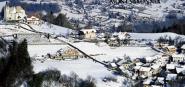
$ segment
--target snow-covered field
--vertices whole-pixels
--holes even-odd
[[[126,55],[131,57],[131,59],[140,58],[140,57],[153,56],[157,54],[158,53],[154,51],[149,47],[114,47],[114,48],[107,46],[100,47],[98,46],[94,43],[81,42],[79,43],[74,43],[74,45],[83,51],[90,55],[97,55],[99,56],[95,56],[95,58],[101,61],[111,60],[117,58],[122,58]]]
[[[56,53],[59,49],[67,47],[66,45],[28,45],[28,50],[29,54],[31,57],[36,56],[40,56],[48,54],[46,53],[51,53],[52,54]]]
[[[107,68],[100,64],[92,61],[92,60],[84,58],[80,58],[82,59],[72,60],[64,60],[66,61],[54,60],[48,59],[43,62],[38,61],[34,61],[33,66],[34,64],[34,69],[35,73],[48,69],[56,69],[60,70],[62,74],[66,74],[68,75],[72,72],[74,72],[78,74],[79,76],[80,77],[85,79],[89,75],[96,79],[97,86],[100,87],[112,87],[112,86],[116,87],[120,87],[122,85],[122,81],[126,78],[119,76],[115,76],[112,72],[107,70]],[[150,48],[148,47],[125,47],[111,48],[108,46],[98,47],[95,43],[81,42],[79,43],[73,43],[73,44],[88,54],[94,55],[99,54],[101,54],[97,56],[93,56],[97,59],[101,61],[111,61],[116,58],[123,58],[124,55],[128,55],[132,58],[150,56],[156,55],[157,53]],[[65,47],[65,45],[28,45],[28,50],[31,56],[40,55],[44,55],[48,53],[54,53],[58,50]],[[107,77],[109,76],[113,76],[113,77],[118,79],[118,82],[103,82],[102,79],[103,77]]]
[[[72,31],[71,29],[59,26],[51,24],[45,22],[44,24],[38,26],[36,25],[31,25],[32,27],[38,31],[43,32],[49,33],[57,35],[61,35],[65,36]]]

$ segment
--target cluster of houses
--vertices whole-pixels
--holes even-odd
[[[179,53],[175,50],[177,50],[175,46],[165,46],[166,49],[169,49],[163,54],[161,54],[150,57],[138,58],[131,60],[127,57],[124,57],[124,59],[120,59],[109,62],[109,67],[114,71],[118,72],[118,71],[122,73],[122,75],[126,76],[134,80],[135,81],[142,81],[140,82],[143,87],[164,87],[167,85],[171,85],[171,87],[175,87],[176,86],[172,86],[174,81],[174,84],[176,81],[178,85],[182,85],[177,87],[183,87],[185,84],[179,83],[177,82],[185,80],[185,55],[184,53],[185,49],[185,45],[184,45],[180,48],[182,49],[182,53]]]
[[[35,13],[31,14],[32,13],[26,14],[26,11],[20,6],[9,6],[7,3],[4,8],[4,21],[9,22],[22,22],[30,24],[38,25],[41,24],[41,20],[40,19],[39,14]]]
[[[133,39],[129,33],[127,32],[114,32],[116,33],[101,32],[101,33],[95,29],[89,28],[84,28],[86,29],[82,29],[78,31],[72,32],[70,35],[70,37],[75,38],[75,40],[79,40],[95,42],[104,42],[108,44],[108,45],[112,47],[127,46],[138,46],[143,47],[147,46],[147,41],[145,41],[141,39]]]

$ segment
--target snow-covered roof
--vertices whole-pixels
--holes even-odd
[[[27,21],[38,20],[36,21],[41,20],[35,16],[31,16],[27,18]]]
[[[153,81],[151,80],[153,79],[150,78],[146,79],[143,83],[143,84],[148,85]]]
[[[140,66],[135,66],[134,69],[136,70],[138,70],[142,67]]]
[[[149,72],[151,69],[151,67],[142,67],[138,70],[143,71]]]
[[[166,80],[176,80],[177,76],[177,74],[168,74],[166,78]]]
[[[168,49],[172,49],[176,48],[176,47],[172,45],[173,46],[167,46]]]
[[[110,64],[112,67],[116,67],[118,66],[114,63],[110,63]]]
[[[142,62],[138,62],[137,61],[136,66],[140,66],[144,64]]]
[[[185,67],[176,67],[176,72],[179,73],[180,73],[185,70]]]
[[[184,49],[185,49],[185,43],[184,46],[183,44],[181,48]]]
[[[160,83],[164,84],[164,77],[158,77],[157,79]]]
[[[145,58],[147,62],[151,62],[156,59],[158,58],[155,57],[145,57]]]
[[[168,69],[175,69],[176,65],[177,64],[167,64],[166,67]]]
[[[91,31],[96,32],[96,29],[81,29],[80,31],[85,32],[89,31],[87,32]]]
[[[183,58],[181,57],[185,58],[185,55],[183,54],[173,54],[172,57],[180,57]]]
[[[116,38],[112,37],[111,36],[110,40],[116,40]]]
[[[154,64],[150,67],[154,69],[159,69],[160,67],[160,65],[156,64]]]

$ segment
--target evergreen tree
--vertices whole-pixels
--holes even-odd
[[[1,71],[0,76],[1,80],[0,78],[0,87],[16,87],[22,84],[24,80],[25,81],[26,81],[30,79],[33,72],[32,69],[31,61],[27,50],[27,43],[25,39],[22,43],[18,44],[14,40],[13,44],[14,45],[10,47],[10,57],[6,59],[7,63],[2,71]]]
[[[72,29],[73,29],[73,27],[68,21],[65,15],[63,14],[59,14],[54,20],[53,24],[65,27]]]

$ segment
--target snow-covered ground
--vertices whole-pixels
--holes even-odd
[[[180,37],[185,38],[185,36],[184,35],[180,35],[173,33],[167,32],[169,33],[129,33],[133,39],[147,39],[156,40],[160,38],[161,37],[166,37],[164,36],[171,37],[173,39],[177,38],[175,37]]]
[[[112,72],[107,70],[104,66],[99,64],[100,63],[96,63],[91,60],[87,59],[77,59],[79,60],[65,61],[51,60],[47,60],[43,63],[42,63],[38,61],[37,61],[33,63],[34,67],[35,74],[36,73],[37,73],[43,70],[50,69],[56,69],[60,70],[62,74],[70,75],[71,72],[75,72],[79,77],[84,79],[88,77],[86,76],[93,76],[91,77],[95,78],[97,87],[120,87],[122,85],[122,81],[126,78],[120,76],[116,76],[112,74]],[[105,77],[113,77],[118,79],[118,81],[116,82],[104,82],[101,80]]]
[[[114,47],[114,48],[107,46],[100,47],[98,46],[94,43],[81,42],[79,43],[74,43],[74,45],[83,51],[90,55],[98,55],[96,56],[95,57],[95,58],[101,61],[105,61],[110,60],[117,58],[122,58],[126,55],[131,57],[131,59],[139,58],[149,56],[153,56],[157,54],[158,53],[154,51],[149,47]]]
[[[55,54],[59,49],[64,48],[67,46],[65,45],[28,45],[28,50],[29,54],[31,57],[38,56],[46,55],[48,53]]]
[[[41,32],[52,33],[50,34],[61,35],[66,36],[68,34],[72,31],[71,29],[59,26],[48,23],[45,22],[44,24],[38,26],[36,25],[30,25],[36,30]]]
[[[1,24],[0,27],[0,33],[1,37],[3,35],[11,35],[17,33],[33,33],[31,32],[20,28],[19,29],[17,25],[7,25]]]
[[[33,64],[35,73],[37,73],[44,70],[54,68],[60,70],[62,74],[66,74],[68,75],[72,72],[74,72],[78,74],[79,76],[80,77],[85,79],[89,75],[96,79],[96,81],[97,87],[112,87],[112,86],[116,87],[120,87],[125,78],[120,76],[115,76],[111,71],[107,70],[107,68],[100,64],[92,61],[92,60],[84,58],[80,58],[82,59],[72,60],[54,60],[48,59],[43,62],[38,61],[34,61],[34,63]],[[73,44],[88,54],[94,55],[99,54],[99,55],[93,57],[101,61],[111,61],[116,58],[123,58],[124,55],[128,55],[132,58],[150,56],[152,56],[157,54],[157,52],[153,51],[151,48],[147,47],[125,47],[111,48],[108,46],[98,47],[95,43],[82,42],[78,43],[73,43]],[[30,56],[39,56],[44,55],[48,53],[55,53],[60,49],[65,47],[67,45],[28,45],[28,49]],[[116,82],[104,82],[103,83],[102,78],[110,76],[111,76],[117,79],[119,80]]]

